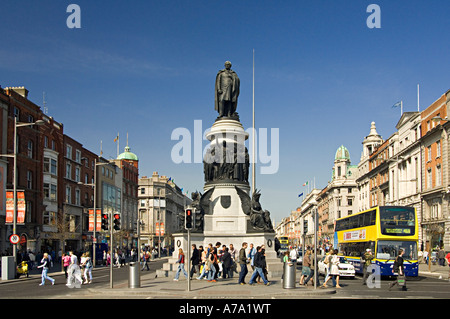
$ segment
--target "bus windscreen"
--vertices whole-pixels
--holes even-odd
[[[397,236],[411,236],[415,235],[415,213],[414,208],[404,207],[380,207],[380,227],[382,235]]]

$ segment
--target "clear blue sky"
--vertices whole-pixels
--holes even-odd
[[[417,111],[417,84],[420,84],[421,111],[450,89],[449,40],[449,20],[450,4],[447,0],[417,1],[340,0],[280,1],[255,0],[215,1],[207,0],[157,1],[21,1],[3,0],[0,27],[2,38],[0,49],[0,86],[25,86],[30,90],[29,99],[42,106],[42,94],[46,92],[48,114],[64,124],[65,133],[79,141],[90,150],[99,153],[102,140],[104,158],[116,157],[115,135],[120,134],[120,152],[125,146],[128,131],[130,147],[140,158],[140,176],[151,175],[153,171],[172,177],[179,186],[190,192],[203,189],[203,164],[173,164],[170,151],[177,142],[170,140],[174,128],[183,127],[193,131],[195,120],[203,120],[203,130],[212,125],[217,115],[214,109],[214,82],[216,74],[229,59],[242,82],[238,110],[245,129],[252,125],[252,49],[256,53],[255,94],[257,128],[280,128],[280,165],[277,175],[257,175],[257,187],[262,192],[261,203],[278,223],[300,204],[298,194],[307,190],[301,184],[315,179],[317,188],[324,188],[330,179],[335,152],[342,143],[349,149],[353,166],[358,164],[362,149],[361,143],[370,130],[370,123],[375,120],[378,132],[385,139],[395,132],[395,126],[400,117],[400,110],[390,108],[396,101],[403,100],[405,111]],[[81,6],[81,29],[68,29],[66,8],[71,2]],[[368,29],[366,7],[373,2],[381,7],[381,29]]]

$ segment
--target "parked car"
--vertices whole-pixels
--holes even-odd
[[[339,276],[342,277],[354,278],[355,276],[355,269],[353,265],[349,263],[347,259],[343,256],[339,256],[339,262],[338,266],[339,270]],[[325,256],[319,260],[318,265],[318,273],[325,276],[326,274],[326,268],[328,268],[328,265],[324,263]]]

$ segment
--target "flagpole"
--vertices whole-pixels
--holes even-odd
[[[119,133],[118,131],[117,140],[117,159],[119,156],[119,145],[120,141],[119,137]]]
[[[403,113],[403,102],[401,99],[401,116]]]
[[[417,111],[420,112],[420,93],[419,84],[417,84]]]
[[[256,170],[255,163],[256,165],[255,152],[255,137],[256,133],[255,122],[255,51],[253,48],[253,73],[252,102],[252,106],[253,110],[252,114],[253,124],[252,145],[252,157],[253,161],[252,166],[252,193],[255,192],[256,186]]]

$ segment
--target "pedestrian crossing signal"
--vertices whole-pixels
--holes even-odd
[[[185,229],[189,230],[193,228],[194,214],[194,213],[192,209],[186,209],[185,212]]]

